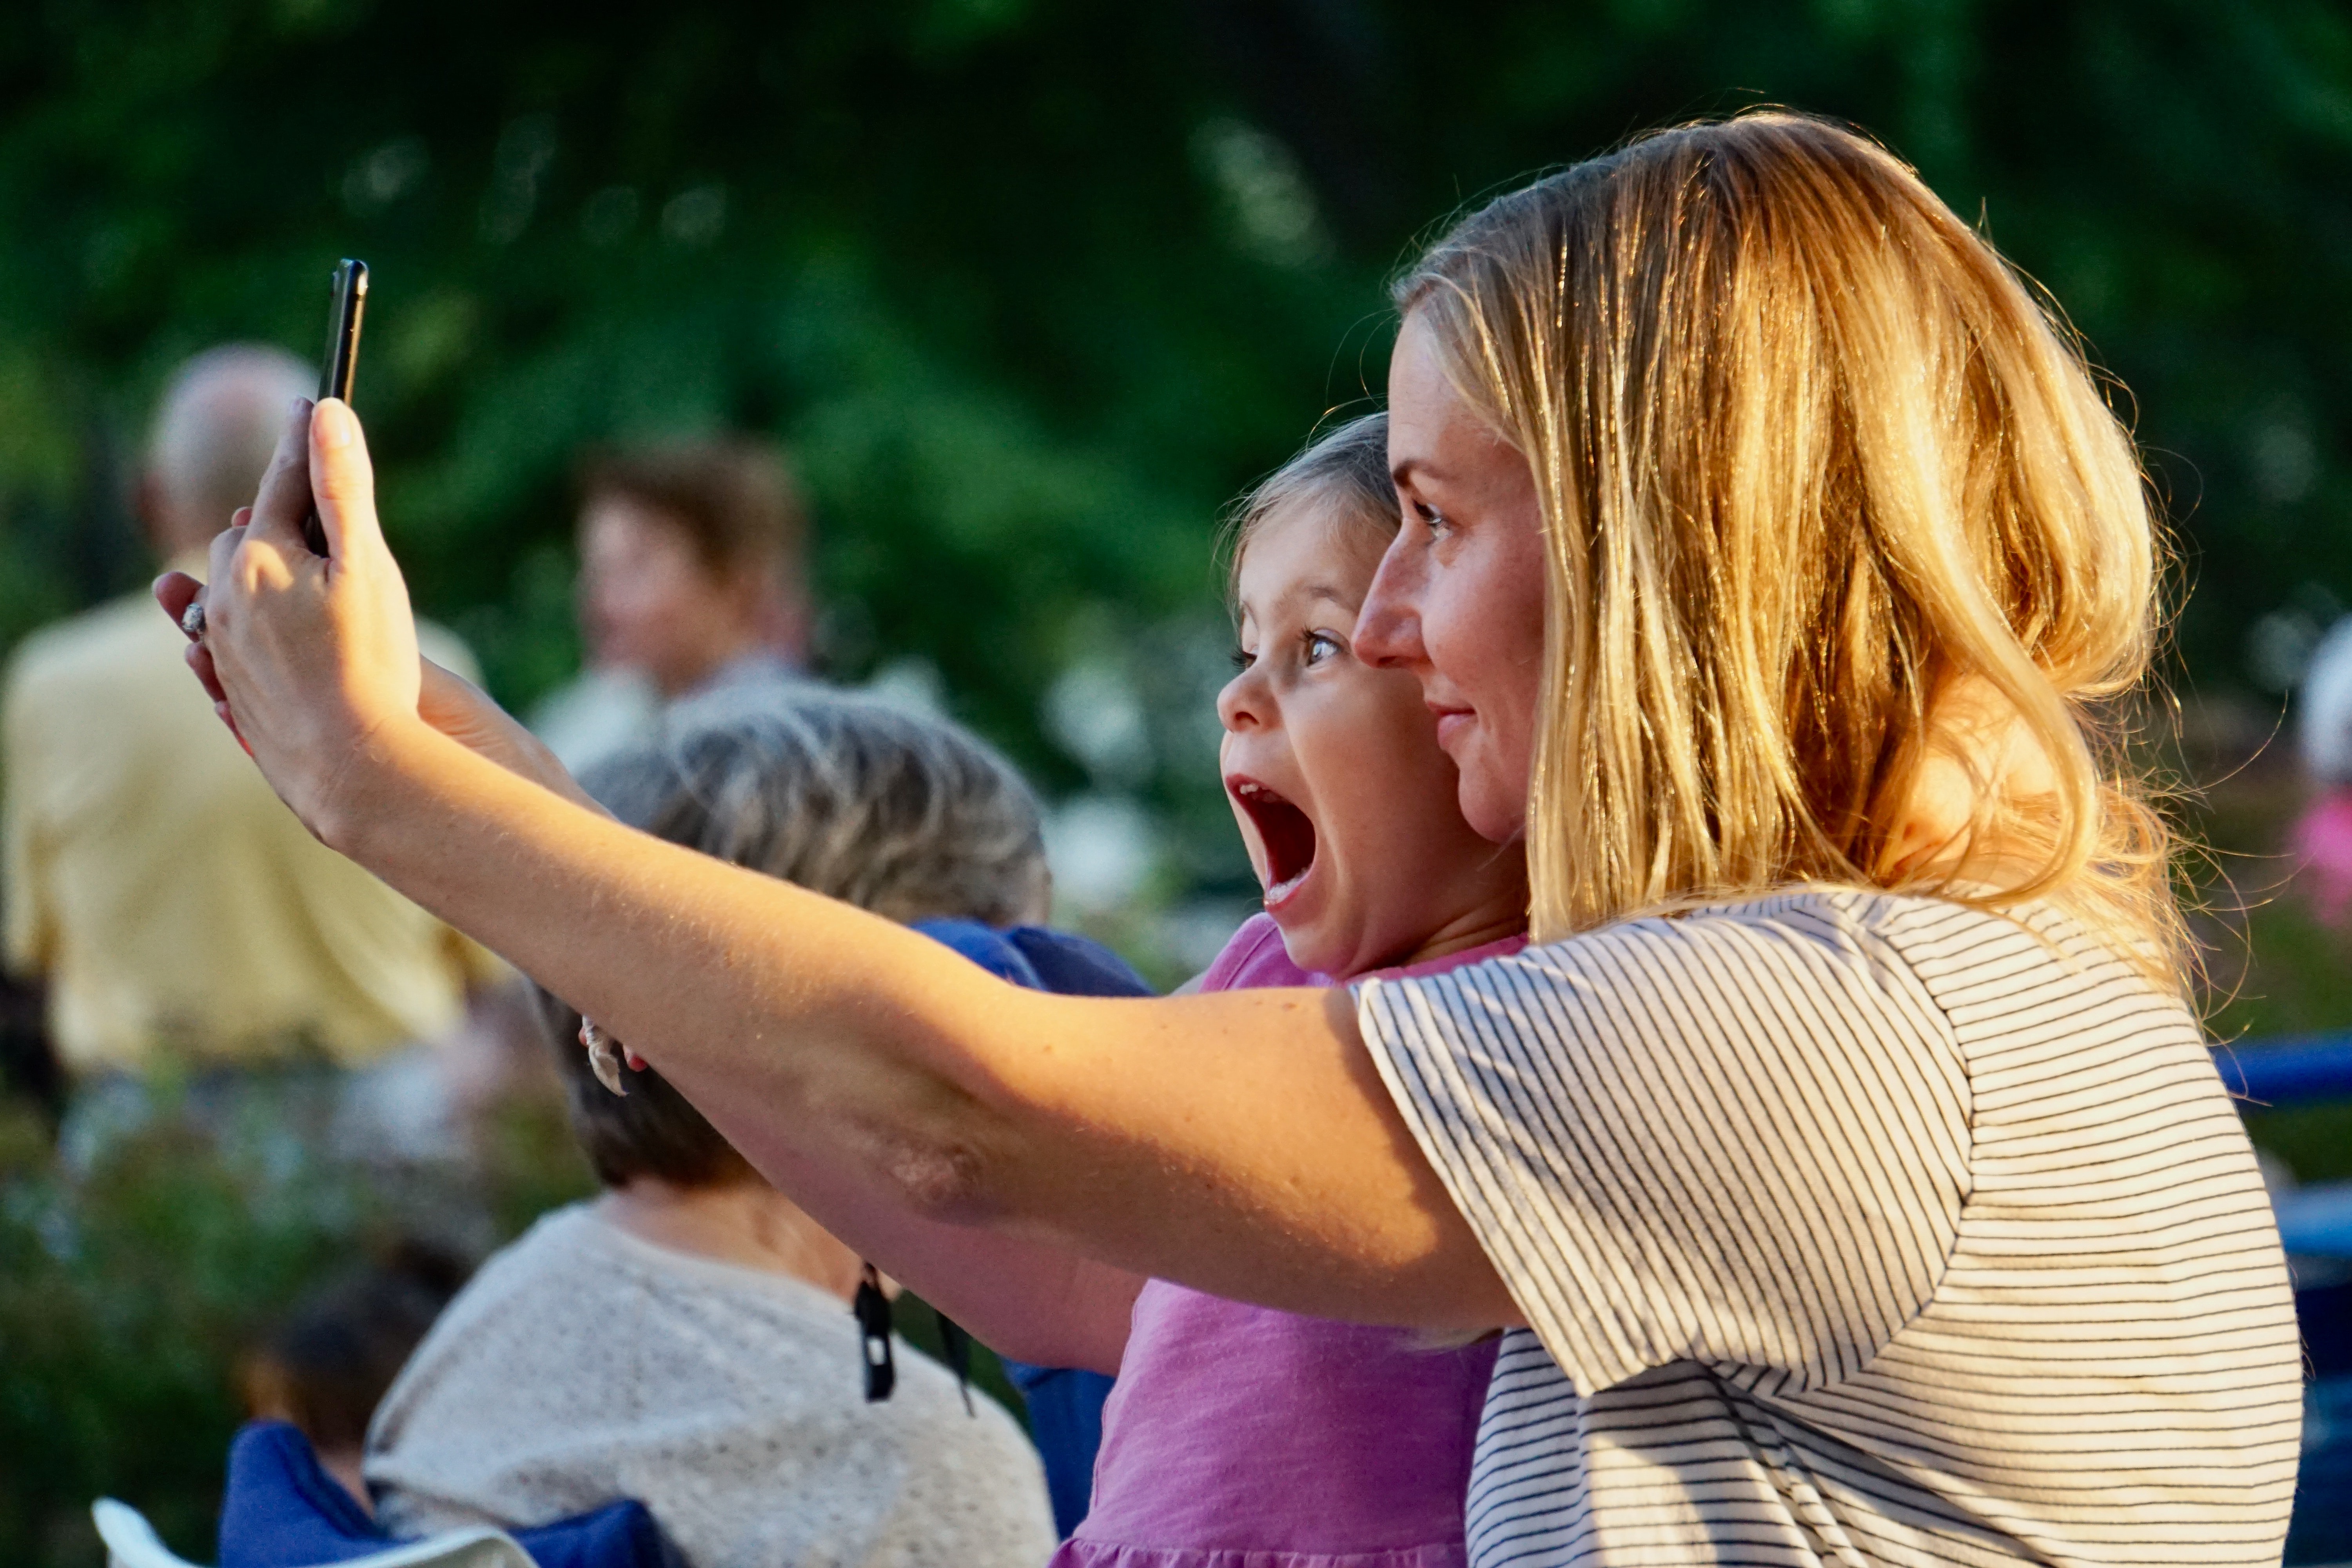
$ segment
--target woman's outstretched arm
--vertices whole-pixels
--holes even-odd
[[[320,837],[596,1017],[672,1079],[741,1151],[789,1193],[811,1166],[862,1182],[913,1219],[989,1228],[1244,1300],[1331,1316],[1457,1329],[1517,1321],[1517,1311],[1380,1084],[1345,992],[1252,992],[1150,1001],[1052,997],[1011,986],[890,921],[631,831],[494,763],[418,717],[418,666],[404,585],[376,525],[365,455],[350,411],[332,402],[293,421],[247,527],[215,542],[201,652],[266,776]],[[298,530],[314,489],[333,558],[310,556]]]
[[[750,1159],[791,1192],[801,1162],[839,1172],[894,1201],[909,1217],[995,1228],[1135,1271],[1303,1311],[1460,1327],[1493,1324],[1506,1310],[1481,1255],[1393,1111],[1359,1041],[1344,992],[1262,992],[1154,1001],[1064,999],[1017,989],[893,922],[641,835],[556,798],[418,723],[380,726],[348,765],[318,826],[326,840],[598,1017],[673,1080]]]
[[[945,1224],[912,1213],[864,1181],[779,1148],[771,1154],[769,1177],[821,1224],[888,1274],[908,1285],[999,1352],[1040,1365],[1078,1367],[1115,1374],[1120,1364],[1142,1276],[1095,1262],[1065,1248],[966,1226]],[[543,743],[464,679],[427,660],[422,663],[419,710],[429,724],[506,769],[602,815],[603,808],[582,790]]]

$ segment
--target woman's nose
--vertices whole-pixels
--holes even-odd
[[[1427,662],[1420,628],[1419,608],[1426,586],[1427,555],[1411,528],[1401,531],[1383,555],[1358,616],[1353,636],[1353,651],[1360,661],[1377,668],[1412,668]]]

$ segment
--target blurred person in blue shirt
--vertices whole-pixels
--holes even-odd
[[[589,668],[577,680],[551,696],[532,716],[532,726],[573,773],[662,737],[668,708],[682,699],[727,689],[772,687],[798,680],[806,656],[811,616],[806,577],[808,520],[801,494],[780,454],[764,443],[740,438],[701,438],[622,448],[593,456],[582,467],[577,603]]]

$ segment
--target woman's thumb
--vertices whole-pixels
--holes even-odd
[[[313,498],[328,541],[330,556],[341,560],[349,554],[352,546],[379,551],[383,543],[373,501],[372,466],[358,420],[346,403],[333,398],[320,400],[313,409],[310,426],[310,472]]]

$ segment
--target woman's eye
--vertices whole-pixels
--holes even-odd
[[[1444,533],[1451,530],[1452,524],[1444,513],[1424,502],[1415,500],[1414,505],[1417,513],[1433,534]]]

